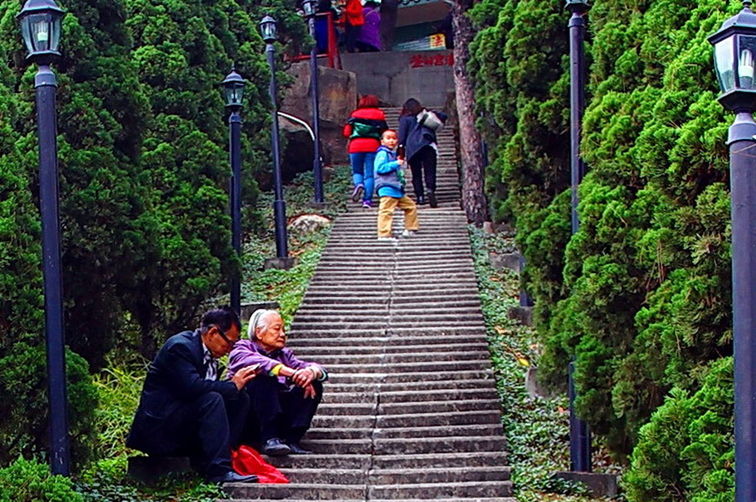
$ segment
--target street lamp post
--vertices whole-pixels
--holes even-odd
[[[314,202],[316,206],[322,206],[324,202],[320,140],[319,132],[320,131],[318,75],[316,25],[315,19],[317,12],[317,0],[303,0],[303,8],[309,24],[309,28],[311,36],[315,42],[311,50],[310,57],[310,63],[311,75],[310,86],[312,114],[312,127],[314,136],[313,159],[314,195]]]
[[[241,149],[241,129],[242,121],[240,115],[243,102],[243,95],[245,83],[241,76],[233,69],[226,77],[223,82],[226,105],[230,112],[229,121],[229,152],[231,169],[230,188],[230,211],[232,223],[232,245],[237,257],[241,262]],[[241,302],[240,279],[240,270],[236,269],[230,280],[230,298],[231,306],[235,312],[240,313]]]
[[[70,472],[70,454],[68,432],[62,285],[61,276],[60,233],[58,201],[58,186],[56,104],[57,79],[49,65],[60,56],[58,49],[61,32],[61,22],[64,12],[53,0],[27,0],[18,16],[24,41],[29,54],[26,58],[38,64],[35,81],[39,147],[40,193],[40,210],[42,222],[42,240],[45,311],[45,333],[47,353],[48,387],[51,444],[50,461],[52,473],[68,476]]]
[[[570,157],[571,175],[571,232],[573,236],[579,230],[579,222],[577,210],[578,202],[578,189],[586,170],[580,151],[580,139],[585,97],[585,70],[584,41],[586,26],[585,15],[589,8],[587,0],[567,0],[566,7],[571,14],[568,25],[570,44],[570,139],[571,153]],[[576,391],[573,378],[574,362],[569,363],[568,376],[570,414],[570,462],[572,471],[591,472],[591,434],[588,424],[578,416],[575,407]]]
[[[277,30],[276,21],[270,16],[265,16],[260,23],[262,37],[266,44],[266,55],[271,73],[269,90],[272,106],[272,148],[275,198],[274,203],[275,234],[277,255],[275,260],[268,263],[279,268],[289,268],[293,261],[288,255],[285,202],[283,196],[283,185],[281,168],[278,119],[277,114],[278,110],[277,87],[275,72],[275,48],[273,44],[277,38]]]
[[[730,160],[732,248],[732,277],[735,410],[735,502],[753,502],[756,498],[756,307],[756,216],[756,124],[752,116],[756,107],[756,86],[754,82],[754,56],[756,52],[756,16],[750,7],[751,1],[743,1],[744,7],[739,13],[725,21],[718,32],[708,38],[714,47],[715,68],[722,93],[718,99],[725,108],[735,113],[736,117],[728,132]]]

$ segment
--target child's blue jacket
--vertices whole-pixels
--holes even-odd
[[[379,197],[384,197],[402,198],[405,194],[404,186],[405,182],[404,174],[399,163],[396,159],[396,152],[382,145],[377,151],[374,163],[375,186]]]

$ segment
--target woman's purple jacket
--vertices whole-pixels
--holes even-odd
[[[269,374],[277,365],[282,364],[293,369],[299,369],[314,365],[321,369],[323,376],[322,380],[327,379],[327,373],[323,367],[316,363],[308,362],[298,359],[293,353],[291,349],[285,348],[268,353],[255,341],[245,339],[237,342],[229,355],[228,378],[232,378],[234,373],[247,366],[260,363],[262,373]],[[286,384],[286,377],[278,375],[278,379],[280,383]]]

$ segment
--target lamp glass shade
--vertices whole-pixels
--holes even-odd
[[[62,13],[53,10],[47,11],[41,10],[34,12],[30,12],[21,17],[21,27],[23,39],[30,56],[42,54],[58,53],[58,46],[60,41]]]
[[[305,16],[309,18],[313,16],[317,13],[317,0],[303,0],[302,6]]]
[[[270,16],[265,16],[260,23],[261,32],[263,40],[267,43],[273,43],[277,38],[277,30],[276,23],[275,19]]]
[[[714,52],[715,66],[717,75],[722,93],[726,93],[734,89],[735,85],[735,47],[734,49],[735,36],[733,35],[717,42],[714,47]]]
[[[741,89],[756,89],[754,74],[754,67],[756,52],[756,35],[739,35],[737,47],[738,51],[738,87]]]
[[[231,83],[224,86],[224,92],[226,100],[226,105],[230,107],[241,107],[243,103],[244,83]]]

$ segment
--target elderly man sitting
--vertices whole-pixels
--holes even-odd
[[[276,310],[257,310],[251,316],[248,331],[249,339],[239,341],[230,353],[228,370],[231,377],[238,371],[259,365],[260,374],[245,387],[250,397],[250,411],[247,425],[249,434],[262,445],[263,453],[273,456],[310,453],[300,446],[299,442],[309,427],[322,396],[322,383],[328,376],[324,368],[317,364],[300,360],[286,346],[286,336],[282,318]]]

